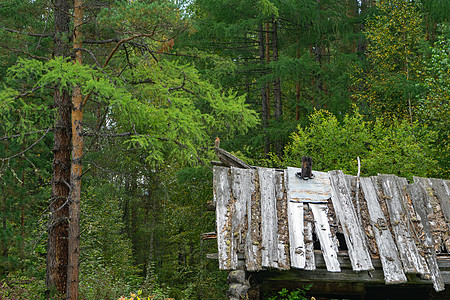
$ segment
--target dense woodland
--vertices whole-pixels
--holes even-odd
[[[388,173],[411,178],[415,176],[450,178],[450,146],[449,142],[450,100],[450,1],[446,0],[26,0],[5,0],[0,2],[0,299],[117,299],[139,293],[139,298],[166,299],[226,299],[226,273],[218,271],[217,261],[206,259],[206,254],[218,252],[215,240],[202,240],[202,233],[215,231],[214,212],[207,211],[207,202],[212,200],[212,170],[209,162],[214,159],[214,137],[221,137],[221,146],[252,165],[272,167],[299,166],[303,154],[313,157],[313,170],[339,170],[356,175],[357,157],[361,157],[361,176]]]

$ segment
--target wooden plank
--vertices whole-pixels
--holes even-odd
[[[391,233],[389,229],[387,220],[381,208],[377,194],[375,184],[376,186],[376,176],[371,178],[360,178],[360,183],[363,191],[369,214],[379,253],[380,259],[382,264],[385,282],[387,284],[394,284],[407,282],[407,278],[403,271],[402,265],[399,256],[398,251]]]
[[[293,180],[291,180],[291,184],[292,183],[289,187],[290,201],[312,203],[317,202],[321,203],[326,202],[330,199],[331,195],[331,187],[329,181],[328,174],[325,172],[314,171],[314,178],[309,180],[304,180],[299,178],[294,175],[302,170],[298,168],[292,168],[288,167],[288,173],[292,176],[288,178]],[[292,172],[296,172],[292,174],[289,173],[289,168]]]
[[[227,270],[231,269],[231,218],[228,210],[228,206],[231,196],[229,170],[231,169],[224,167],[214,166],[213,171],[213,183],[214,201],[216,204],[216,225],[218,249],[219,269],[223,270]]]
[[[442,199],[447,199],[445,200],[440,200],[441,204],[441,206],[445,207],[443,210],[448,222],[450,223],[450,180],[442,180],[443,190],[444,190],[447,197],[442,197]]]
[[[332,200],[335,211],[342,228],[348,249],[353,268],[354,271],[373,270],[373,268],[367,245],[365,241],[364,234],[358,220],[353,204],[350,197],[350,192],[343,174],[342,171],[331,171],[329,172],[332,194]]]
[[[368,272],[357,272],[350,270],[343,270],[340,273],[330,272],[324,269],[318,269],[314,271],[300,270],[294,270],[292,269],[288,271],[282,271],[276,270],[259,272],[250,274],[256,282],[262,282],[267,285],[268,285],[270,281],[279,281],[290,282],[288,281],[313,283],[318,282],[331,282],[336,285],[340,283],[349,282],[356,283],[379,284],[384,283],[383,273],[382,270],[376,270]],[[414,287],[417,285],[423,286],[424,285],[431,285],[432,281],[421,278],[418,276],[412,275],[408,277],[408,283],[406,287]],[[443,271],[442,275],[446,284],[450,284],[450,271]],[[398,297],[394,299],[406,299],[408,298]],[[447,298],[436,298],[439,299],[449,299]],[[386,298],[390,300],[395,298]]]
[[[379,175],[378,180],[381,184],[382,190],[387,208],[388,208],[390,221],[391,225],[400,255],[404,270],[407,273],[417,273],[427,275],[429,274],[429,270],[423,257],[419,253],[415,243],[415,239],[411,230],[407,215],[408,213],[405,209],[405,202],[397,184],[396,176],[392,175]]]
[[[246,235],[245,225],[245,218],[247,214],[247,202],[250,201],[254,190],[254,185],[253,180],[255,171],[251,169],[244,169],[231,167],[230,178],[231,176],[231,187],[233,204],[230,208],[231,216],[231,225],[232,229],[231,236],[231,257],[230,266],[233,270],[238,268],[238,260],[237,253],[241,253],[244,252],[244,248]]]
[[[247,213],[247,231],[245,247],[245,263],[247,271],[257,271],[261,269],[261,259],[262,261],[261,252],[261,198],[260,191],[259,176],[257,170],[254,170],[253,177],[254,181],[249,185],[253,185],[253,192],[251,196],[246,199]]]
[[[308,205],[304,205],[304,229],[305,251],[305,270],[315,270],[316,268],[314,250],[314,240],[313,236],[314,220],[312,212]]]
[[[287,172],[283,171],[277,171],[275,174],[275,192],[276,198],[277,226],[278,269],[285,270],[290,269],[289,252],[289,231],[288,227],[287,206],[287,181],[285,177]]]
[[[278,267],[278,249],[277,244],[278,239],[277,232],[278,227],[277,222],[276,196],[275,193],[275,169],[263,168],[257,168],[259,176],[261,199],[261,217],[262,253],[262,267]]]
[[[291,267],[303,269],[305,266],[305,257],[304,228],[303,212],[304,204],[300,202],[298,203],[293,202],[290,200],[298,200],[297,183],[301,180],[294,175],[302,170],[299,168],[287,167],[288,197],[288,206],[287,210],[288,214],[289,234],[290,248],[290,257]]]
[[[421,225],[423,232],[423,237],[419,245],[422,249],[421,250],[425,256],[430,272],[431,278],[433,282],[434,289],[437,291],[441,291],[445,289],[445,286],[438,265],[436,257],[436,253],[434,249],[434,240],[431,231],[431,229],[427,215],[430,210],[432,210],[427,200],[426,192],[419,183],[415,183],[406,186],[406,190],[409,196],[413,203],[415,210],[417,214],[417,218]]]
[[[419,183],[423,187],[426,192],[427,200],[431,208],[428,214],[429,222],[430,220],[431,229],[435,243],[435,249],[438,254],[443,249],[450,249],[450,223],[446,219],[444,212],[441,206],[440,199],[438,199],[437,194],[433,186],[432,180],[428,178],[414,177],[414,181]],[[447,184],[444,187],[447,194]]]
[[[328,208],[326,204],[308,204],[314,216],[315,227],[316,231],[316,235],[318,236],[326,266],[328,271],[333,272],[339,272],[341,271],[339,263],[337,259],[338,247],[334,242],[332,238],[330,227],[328,221],[328,215],[327,217]]]
[[[438,199],[444,216],[446,220],[447,224],[450,224],[450,191],[448,191],[448,188],[446,184],[443,179],[438,179],[430,178],[429,180],[431,184],[432,188],[435,193],[435,194]]]

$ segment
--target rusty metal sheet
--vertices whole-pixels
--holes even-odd
[[[295,176],[291,175],[289,179],[289,186],[290,202],[316,203],[326,203],[331,197],[331,187],[329,177],[327,173],[323,172],[313,171],[315,177],[308,180],[304,180]]]

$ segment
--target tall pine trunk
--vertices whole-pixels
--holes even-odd
[[[275,105],[274,114],[276,121],[281,121],[282,115],[282,110],[281,87],[281,83],[279,78],[274,79],[274,103]],[[273,57],[273,61],[278,61],[278,25],[277,20],[273,17],[272,28],[273,35],[272,33],[273,42],[272,45],[273,49],[272,53]],[[275,151],[277,156],[281,158],[283,150],[282,140],[278,139],[275,144]]]
[[[71,163],[70,159],[71,143],[71,118],[70,113],[71,109],[70,96],[68,90],[60,90],[57,86],[54,92],[54,103],[56,110],[56,114],[54,126],[54,134],[53,159],[52,170],[53,168],[51,199],[50,205],[51,217],[48,232],[47,262],[46,275],[46,285],[49,290],[55,288],[60,295],[64,295],[66,291],[67,279],[68,251],[68,219],[69,213],[67,201],[69,196],[70,168]],[[55,0],[54,5],[59,9],[55,9],[55,48],[54,57],[61,56],[68,56],[68,44],[64,41],[69,32],[69,3],[65,0]]]
[[[265,137],[264,138],[264,148],[265,156],[268,156],[270,149],[270,142],[269,138],[267,134],[267,128],[269,124],[269,116],[270,110],[269,112],[268,102],[269,96],[267,93],[266,85],[261,86],[261,94],[262,120]],[[261,68],[265,68],[265,41],[262,23],[258,29],[259,50],[259,54],[261,66]]]
[[[74,300],[78,300],[79,288],[79,266],[80,244],[80,213],[81,191],[82,160],[83,152],[82,120],[83,118],[83,99],[81,93],[80,87],[75,86],[72,95],[72,161],[70,179],[70,185],[71,189],[70,194],[69,219],[69,257],[67,287],[67,299]],[[80,48],[82,48],[82,36],[81,27],[83,20],[83,0],[74,0],[74,38],[73,46],[75,54],[75,64],[82,64],[82,56]]]

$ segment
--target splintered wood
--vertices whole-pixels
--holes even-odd
[[[361,228],[361,226],[350,196],[350,191],[342,171],[329,171],[332,190],[332,200],[338,219],[341,224],[353,269],[354,271],[373,270],[373,267],[365,239],[364,233]]]
[[[214,166],[214,198],[216,217],[219,267],[223,270],[232,270],[244,268],[248,271],[257,271],[269,269],[287,270],[293,268],[319,272],[324,267],[330,272],[347,272],[350,266],[355,271],[370,271],[377,267],[374,272],[380,273],[380,262],[386,284],[408,283],[407,273],[419,274],[422,280],[429,280],[437,292],[443,290],[448,283],[446,270],[440,271],[437,255],[450,253],[450,181],[436,179],[414,178],[415,183],[409,185],[406,179],[391,175],[381,175],[365,178],[344,175],[342,171],[320,172],[314,171],[314,178],[306,180],[299,176],[300,168],[288,167],[286,171],[267,168],[242,169],[231,167]],[[348,250],[350,265],[338,260],[339,250]],[[343,234],[346,242],[339,245],[338,232]],[[317,256],[319,244],[323,256]]]
[[[417,213],[418,224],[421,225],[419,230],[421,230],[420,234],[424,243],[418,245],[422,247],[421,251],[424,256],[430,269],[430,275],[432,279],[435,290],[440,291],[444,290],[445,286],[437,262],[434,246],[434,242],[429,221],[428,216],[432,214],[432,208],[426,196],[426,192],[418,183],[406,185],[406,190],[408,194],[408,197],[412,202]]]
[[[220,269],[232,269],[231,260],[232,253],[231,244],[231,211],[228,210],[228,205],[230,201],[231,194],[230,183],[229,168],[215,166],[213,178],[214,182],[214,201],[216,204],[216,218],[217,238],[219,257],[218,256]]]
[[[262,267],[277,267],[278,253],[277,219],[276,200],[275,190],[276,186],[275,181],[275,169],[258,168],[259,179],[261,195],[261,219],[264,220],[261,224],[261,233],[263,238],[262,241]]]
[[[389,213],[394,236],[398,247],[403,267],[406,273],[417,273],[426,275],[429,274],[429,270],[424,258],[419,254],[414,237],[411,230],[410,218],[408,213],[405,208],[405,202],[402,194],[399,189],[397,177],[392,175],[380,175],[378,178],[380,182]]]
[[[383,268],[385,281],[387,284],[402,283],[407,282],[407,278],[403,271],[402,265],[399,258],[398,251],[391,233],[388,227],[388,223],[379,203],[379,199],[376,190],[376,178],[361,178],[360,181],[367,204],[367,206],[374,233],[378,246],[380,258]]]
[[[450,204],[450,192],[448,188],[448,184],[443,180],[414,177],[414,181],[420,184],[426,192],[426,201],[429,213],[428,216],[430,220],[431,229],[434,240],[435,251],[438,253],[444,252],[450,253],[450,216],[445,216],[448,212]]]

